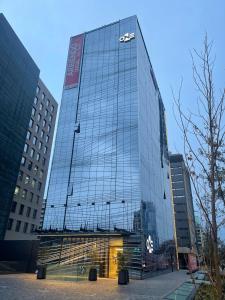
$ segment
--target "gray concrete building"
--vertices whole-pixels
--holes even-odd
[[[32,233],[35,229],[39,228],[42,206],[51,150],[57,111],[57,103],[43,82],[39,79],[34,100],[28,127],[19,171],[16,184],[5,236],[5,240],[25,240],[34,239],[37,237]]]
[[[188,171],[181,154],[170,154],[171,182],[172,180],[172,190],[174,205],[175,221],[177,242],[178,250],[179,264],[181,268],[187,267],[190,254],[196,255],[196,236],[195,221],[193,203],[190,179]]]

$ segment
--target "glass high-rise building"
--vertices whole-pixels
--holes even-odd
[[[57,265],[49,269],[50,273],[68,271],[68,265],[78,266],[84,274],[88,265],[93,265],[93,256],[100,275],[107,277],[115,277],[123,261],[133,277],[143,278],[147,272],[167,268],[173,255],[173,243],[174,237],[172,205],[170,191],[169,168],[164,106],[136,15],[70,38],[70,43],[55,147],[47,197],[42,237],[41,249],[53,247],[51,252],[40,251],[40,263]],[[52,253],[48,258],[45,253]]]
[[[27,129],[31,114],[33,101],[39,76],[39,70],[35,63],[11,27],[2,13],[0,13],[0,240],[4,239],[6,229],[14,192],[15,188],[25,141]]]

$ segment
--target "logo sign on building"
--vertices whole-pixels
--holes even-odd
[[[119,41],[122,42],[126,42],[130,41],[130,40],[135,38],[135,34],[133,33],[125,33],[124,35],[120,37]]]
[[[75,87],[78,84],[79,80],[80,66],[82,54],[83,45],[84,39],[84,34],[72,37],[71,36],[68,54],[66,70],[64,85],[64,88],[67,89]]]
[[[151,255],[152,252],[153,254],[153,242],[151,238],[151,235],[149,235],[146,241],[146,245],[147,249]]]

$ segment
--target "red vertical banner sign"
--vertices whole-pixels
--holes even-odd
[[[84,34],[82,34],[77,36],[71,37],[70,42],[68,54],[66,70],[64,85],[64,89],[69,89],[74,87],[78,85],[79,80],[80,66],[82,55],[84,38]]]

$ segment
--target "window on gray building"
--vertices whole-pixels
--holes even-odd
[[[33,212],[33,219],[35,219],[37,215],[37,209],[34,209]]]
[[[20,170],[18,174],[18,180],[21,181],[22,181],[23,177],[23,171]]]
[[[34,102],[34,104],[37,105],[38,101],[38,99],[35,95]]]
[[[16,211],[17,203],[16,201],[12,201],[11,210],[11,212],[15,213],[14,212]]]
[[[35,116],[36,110],[33,106],[32,109],[32,116]]]
[[[18,232],[20,231],[21,223],[22,222],[18,220],[16,223],[16,226],[15,231]]]
[[[26,158],[23,156],[22,155],[21,164],[22,165],[24,166],[26,162]]]
[[[45,137],[44,136],[44,130],[42,130],[41,133],[41,138]]]
[[[33,145],[36,145],[37,139],[37,138],[38,137],[34,136],[32,141]]]
[[[31,208],[32,207],[27,207],[27,209],[26,216],[29,217],[30,216]]]
[[[30,157],[33,158],[34,156],[35,150],[32,148],[31,147],[30,153]]]
[[[26,175],[25,178],[24,182],[25,184],[29,184],[30,180],[30,176],[28,175]]]
[[[20,187],[18,186],[16,186],[15,189],[14,194],[15,196],[19,195],[20,191]]]
[[[23,232],[26,233],[27,232],[28,224],[27,222],[24,223]]]
[[[29,127],[32,128],[33,126],[34,121],[31,119],[30,119],[29,123]]]
[[[31,184],[31,185],[34,189],[36,184],[36,179],[33,178]]]
[[[36,94],[39,94],[40,90],[40,87],[38,85],[36,89]]]
[[[45,94],[43,92],[41,98],[43,101],[45,98]]]
[[[30,170],[32,170],[32,165],[33,165],[32,161],[29,161],[28,166],[27,165],[28,170],[32,171]]]
[[[27,190],[25,188],[22,192],[21,197],[25,200],[27,196]]]
[[[22,205],[21,203],[19,211],[19,215],[23,215],[24,207],[23,203]]]
[[[27,153],[28,151],[29,145],[26,143],[25,142],[24,148],[24,152]]]
[[[38,133],[39,131],[39,127],[36,123],[35,130],[35,132]]]
[[[39,112],[37,119],[37,121],[40,121],[41,119],[41,114]]]
[[[27,132],[26,139],[30,140],[31,134],[32,133],[28,130]]]

